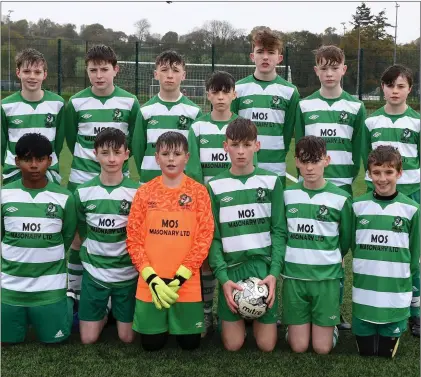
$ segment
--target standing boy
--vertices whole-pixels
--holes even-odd
[[[16,74],[21,82],[21,90],[3,99],[1,107],[1,163],[3,167],[3,185],[21,179],[20,169],[15,165],[15,149],[17,141],[26,133],[40,133],[50,140],[52,147],[52,161],[46,173],[47,179],[60,184],[59,165],[58,161],[64,139],[64,99],[58,95],[42,88],[42,84],[47,76],[47,63],[43,55],[35,49],[27,48],[16,55]]]
[[[245,322],[237,312],[238,306],[233,299],[233,289],[243,289],[235,282],[253,276],[262,279],[261,284],[268,284],[269,294],[267,300],[268,310],[264,315],[253,322],[254,333],[258,347],[267,353],[274,349],[277,339],[277,303],[276,280],[281,270],[281,257],[285,248],[285,235],[283,193],[281,181],[277,174],[262,169],[253,165],[253,156],[259,149],[260,143],[257,139],[257,128],[250,119],[237,118],[228,125],[223,149],[229,154],[231,161],[231,168],[213,178],[208,183],[215,221],[215,232],[209,256],[209,263],[219,283],[218,316],[221,321],[221,331],[223,344],[227,350],[238,351],[244,344]]]
[[[354,200],[353,207],[355,214],[355,239],[353,243],[353,290],[352,294],[353,308],[353,332],[356,336],[357,346],[361,356],[380,356],[393,358],[398,348],[400,337],[407,327],[407,320],[411,313],[410,306],[414,287],[419,293],[420,225],[419,204],[397,190],[397,183],[403,174],[401,154],[394,146],[380,145],[369,154],[367,163],[368,171],[374,190]],[[418,285],[412,287],[414,280]]]
[[[286,216],[288,228],[288,236],[282,274],[284,278],[283,287],[283,321],[288,327],[288,341],[293,351],[299,353],[307,351],[311,338],[314,351],[320,354],[328,354],[335,345],[338,337],[336,325],[340,323],[340,280],[343,276],[342,259],[347,252],[351,244],[352,209],[351,198],[349,194],[324,178],[324,171],[329,165],[331,159],[326,150],[326,144],[323,138],[312,136],[305,136],[297,142],[295,152],[296,165],[303,180],[285,189],[284,195]]]
[[[14,149],[16,166],[20,171],[21,178],[3,187],[1,193],[2,240],[1,275],[1,343],[19,343],[24,341],[30,323],[35,330],[38,339],[44,343],[58,343],[67,339],[71,332],[73,300],[66,297],[67,280],[66,275],[65,251],[69,246],[75,234],[76,224],[75,202],[72,193],[47,179],[47,172],[52,162],[53,151],[50,139],[38,133],[29,133],[23,135],[17,142]]]
[[[180,86],[186,75],[184,58],[174,51],[165,51],[156,57],[154,75],[155,79],[159,81],[160,89],[159,93],[153,97],[142,106],[137,117],[135,132],[133,139],[133,153],[134,157],[140,177],[141,184],[148,182],[161,174],[161,170],[155,159],[155,148],[158,137],[162,134],[170,130],[179,132],[187,138],[190,127],[193,121],[202,115],[200,108],[180,92]]]
[[[129,152],[125,134],[121,130],[114,128],[106,128],[96,136],[94,144],[94,152],[97,160],[101,167],[101,173],[87,182],[78,186],[75,191],[76,208],[78,213],[79,223],[79,234],[84,240],[80,252],[84,270],[83,275],[79,307],[80,331],[82,343],[87,344],[95,343],[99,337],[107,320],[107,305],[110,298],[114,317],[116,319],[119,338],[126,343],[132,342],[134,338],[132,327],[135,299],[136,284],[138,275],[127,252],[126,243],[126,227],[132,201],[139,185],[124,175],[122,169],[129,156]]]
[[[263,28],[256,31],[252,37],[252,45],[253,51],[249,56],[256,66],[254,74],[247,77],[237,82],[235,86],[237,97],[232,106],[233,111],[240,116],[251,120],[256,124],[258,131],[258,141],[262,145],[257,155],[258,167],[280,174],[282,184],[285,188],[286,164],[285,160],[294,130],[294,121],[297,104],[299,100],[299,95],[296,87],[279,76],[276,71],[276,66],[282,62],[282,41],[277,33],[268,28]]]
[[[139,188],[134,199],[127,227],[127,246],[134,265],[140,273],[136,295],[136,304],[133,329],[141,334],[141,342],[144,349],[151,352],[163,348],[169,335],[174,335],[181,348],[189,350],[199,347],[202,333],[204,329],[204,317],[200,277],[200,268],[207,255],[212,240],[214,228],[210,200],[206,188],[183,173],[189,156],[187,140],[181,133],[170,131],[160,135],[156,142],[156,162],[162,171],[162,175],[143,185]]]

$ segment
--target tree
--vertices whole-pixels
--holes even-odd
[[[146,37],[149,33],[149,32],[151,25],[148,19],[146,18],[142,18],[134,23],[134,25],[136,29],[136,34],[140,42],[141,41],[145,41]]]
[[[167,44],[173,45],[178,43],[178,39],[179,39],[178,33],[177,33],[173,31],[167,31],[169,32],[165,33],[161,39],[161,42]]]
[[[337,29],[333,27],[329,27],[324,30],[324,32],[321,36],[322,44],[325,45],[337,45],[339,46],[341,39],[341,38],[337,32]]]
[[[387,22],[388,18],[387,18],[385,10],[380,11],[378,15],[374,16],[374,23],[375,39],[379,40],[383,40],[389,38],[393,38],[393,37],[385,31],[386,27],[394,27],[393,25]]]
[[[86,25],[82,25],[80,35],[81,39],[88,41],[90,41],[99,42],[104,40],[105,30],[104,26],[100,24],[96,23],[97,24]]]
[[[374,15],[371,14],[371,8],[367,7],[365,3],[364,2],[359,6],[357,7],[356,12],[352,17],[353,21],[349,22],[355,27],[352,29],[356,30],[354,29],[362,28],[366,26],[370,26],[374,24],[374,20],[373,19]]]

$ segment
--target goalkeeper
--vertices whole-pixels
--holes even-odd
[[[213,237],[214,225],[210,201],[206,188],[183,173],[189,156],[187,138],[178,132],[170,131],[163,134],[157,139],[155,158],[162,171],[162,175],[141,186],[135,196],[127,224],[127,247],[133,263],[140,273],[137,288],[133,329],[141,335],[141,342],[144,350],[153,351],[161,349],[166,343],[169,334],[176,335],[176,339],[181,348],[189,350],[199,347],[204,324],[204,317],[200,278],[200,268],[207,255]]]

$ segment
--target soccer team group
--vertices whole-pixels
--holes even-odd
[[[70,97],[69,101],[41,87],[47,75],[47,63],[40,52],[28,48],[16,55],[16,72],[21,82],[21,90],[2,100],[1,111],[3,185],[1,193],[2,240],[1,277],[1,343],[8,344],[24,342],[30,324],[42,343],[61,343],[76,329],[85,345],[96,342],[108,320],[113,316],[120,340],[130,344],[138,333],[143,349],[151,351],[162,349],[172,334],[181,348],[189,350],[200,347],[201,338],[217,327],[226,350],[237,351],[244,345],[246,324],[232,295],[240,280],[255,276],[268,286],[267,312],[252,322],[257,347],[270,353],[277,343],[278,295],[282,296],[282,323],[288,326],[286,340],[294,352],[305,352],[310,346],[319,354],[328,354],[338,341],[338,326],[351,327],[339,313],[343,295],[344,257],[351,249],[353,277],[352,298],[352,328],[360,355],[394,357],[402,334],[409,327],[412,335],[420,337],[420,233],[419,229],[420,175],[420,115],[405,103],[413,83],[411,70],[401,65],[389,66],[380,79],[386,104],[367,118],[363,102],[341,89],[341,80],[346,71],[344,52],[336,46],[323,46],[315,51],[315,70],[322,87],[301,101],[296,87],[276,74],[276,67],[282,60],[282,42],[276,33],[265,27],[253,34],[251,59],[256,66],[254,74],[236,82],[228,72],[214,71],[206,82],[207,95],[213,109],[207,115],[179,90],[186,73],[184,59],[174,51],[165,51],[156,58],[155,76],[160,85],[160,92],[140,107],[137,97],[113,84],[119,69],[114,51],[105,45],[94,45],[86,54],[85,63],[91,86]],[[59,157],[65,139],[73,158],[67,190],[60,185]],[[286,187],[286,157],[293,135],[299,182]],[[367,193],[353,199],[351,186],[360,169],[361,160],[366,172]],[[128,158],[133,155],[141,182],[128,178]],[[216,320],[211,316],[216,283],[219,283]],[[282,292],[277,292],[277,279],[283,278]]]

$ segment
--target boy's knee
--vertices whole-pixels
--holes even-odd
[[[244,343],[244,339],[224,339],[223,342],[224,346],[226,350],[234,352],[240,350],[242,347]]]
[[[141,334],[141,343],[142,347],[145,351],[149,351],[152,352],[157,351],[163,348],[165,345],[167,341],[168,334],[166,333],[162,333],[160,334]]]
[[[82,345],[83,344],[93,344],[97,342],[99,338],[99,334],[89,333],[85,333],[81,332],[80,335]]]
[[[298,339],[291,339],[290,337],[289,342],[290,346],[293,352],[298,353],[303,353],[307,351],[309,346],[308,342],[303,341]]]
[[[184,350],[193,350],[199,348],[201,339],[201,334],[192,334],[190,335],[180,335],[176,336],[177,343],[178,343],[180,347]]]
[[[256,339],[256,342],[259,349],[264,352],[272,352],[276,345],[276,338],[275,341],[271,340],[262,340]]]
[[[332,345],[327,344],[323,344],[317,343],[319,344],[313,344],[313,349],[317,354],[324,355],[329,354],[332,349]]]
[[[132,343],[134,340],[135,336],[134,332],[124,332],[126,333],[121,333],[119,334],[119,338],[122,342],[127,343]]]

